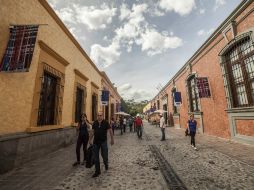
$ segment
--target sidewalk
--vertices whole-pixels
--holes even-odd
[[[220,138],[203,134],[196,134],[196,138],[195,136],[197,148],[200,150],[208,148],[212,150],[217,151],[230,157],[254,167],[254,145],[249,145],[240,143],[227,139]],[[191,142],[190,141],[189,137],[185,137],[185,129],[176,129],[172,127],[168,127],[167,130],[167,134],[172,138],[176,139],[180,139],[184,138],[185,139],[189,139],[189,143]]]

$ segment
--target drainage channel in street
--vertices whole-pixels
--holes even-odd
[[[161,172],[162,173],[165,180],[169,189],[172,190],[187,190],[186,186],[185,185],[178,176],[175,172],[171,165],[168,162],[162,154],[159,149],[156,145],[149,145],[149,147],[153,155],[157,161]],[[146,134],[144,134],[145,137],[147,141],[151,141],[151,138]]]

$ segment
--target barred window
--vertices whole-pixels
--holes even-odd
[[[247,36],[235,42],[227,51],[224,55],[224,61],[222,65],[222,68],[224,80],[224,84],[230,84],[224,86],[229,89],[225,91],[229,90],[231,94],[229,94],[231,101],[231,106],[234,108],[241,107],[254,106],[254,49],[251,40],[250,36]]]
[[[196,79],[195,75],[191,76],[187,81],[188,90],[189,94],[189,100],[190,110],[191,112],[195,112],[200,111],[200,106],[198,93],[196,85]]]
[[[41,87],[39,104],[38,113],[37,125],[39,126],[48,125],[55,125],[60,124],[61,120],[62,110],[63,99],[64,81],[64,74],[56,70],[50,66],[46,64],[44,64],[44,70],[43,74],[41,78]]]
[[[85,109],[85,103],[84,99],[85,95],[85,89],[86,91],[85,87],[78,83],[77,85],[76,94],[76,103],[75,118],[75,122],[79,122],[81,118],[81,116]]]
[[[98,95],[94,94],[92,96],[92,121],[95,121],[97,118],[97,102],[98,104],[97,96]]]
[[[36,41],[38,29],[38,25],[16,25],[10,27],[10,36],[6,51],[0,64],[0,71],[14,72],[17,71],[19,72],[24,71],[28,71],[30,66],[31,62],[33,56],[34,48]]]

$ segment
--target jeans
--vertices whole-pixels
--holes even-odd
[[[130,129],[130,132],[132,132],[132,124],[129,125]]]
[[[165,140],[165,128],[161,128],[162,136],[161,140]]]
[[[191,146],[192,144],[195,148],[195,136],[196,132],[194,131],[190,131],[191,141]]]
[[[77,161],[80,162],[80,149],[83,143],[84,160],[86,160],[86,155],[87,149],[88,139],[89,139],[88,135],[83,135],[79,134],[77,141],[76,148],[76,153]]]
[[[142,127],[141,126],[137,126],[136,128],[137,132],[137,135],[140,139],[142,136]]]
[[[101,156],[102,156],[105,167],[108,167],[108,148],[107,141],[104,142],[96,144],[94,144],[94,149],[93,147],[95,162],[95,173],[100,173],[100,163],[99,154],[100,148],[101,150]]]

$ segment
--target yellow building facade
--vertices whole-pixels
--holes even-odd
[[[76,125],[79,119],[80,113],[86,113],[90,121],[95,120],[97,112],[100,110],[100,93],[103,84],[102,81],[107,81],[106,74],[101,73],[53,10],[49,5],[46,0],[25,0],[27,1],[14,0],[10,1],[0,0],[1,7],[0,8],[0,55],[1,60],[5,54],[10,35],[10,29],[11,25],[39,25],[38,31],[33,54],[30,66],[26,72],[0,72],[0,142],[4,147],[4,143],[11,141],[15,142],[18,150],[21,141],[16,134],[25,135],[24,139],[35,138],[46,138],[42,136],[50,133],[53,139],[56,133],[60,133],[61,139],[65,134],[68,138],[68,142],[63,142],[66,144],[71,143],[75,134],[75,128],[71,127]],[[111,90],[112,98],[112,102],[120,101],[120,97],[110,81],[107,85]],[[34,150],[28,149],[20,152],[20,157],[23,154],[32,154]],[[0,173],[12,168],[11,167],[3,168],[0,164]],[[20,162],[16,161],[17,155],[13,160],[12,167]],[[0,158],[0,162],[4,165],[7,158]],[[37,148],[43,145],[37,143]],[[25,140],[25,147],[29,140]],[[57,139],[48,143],[54,143]],[[54,151],[57,147],[50,149]],[[13,137],[9,138],[10,134]]]

